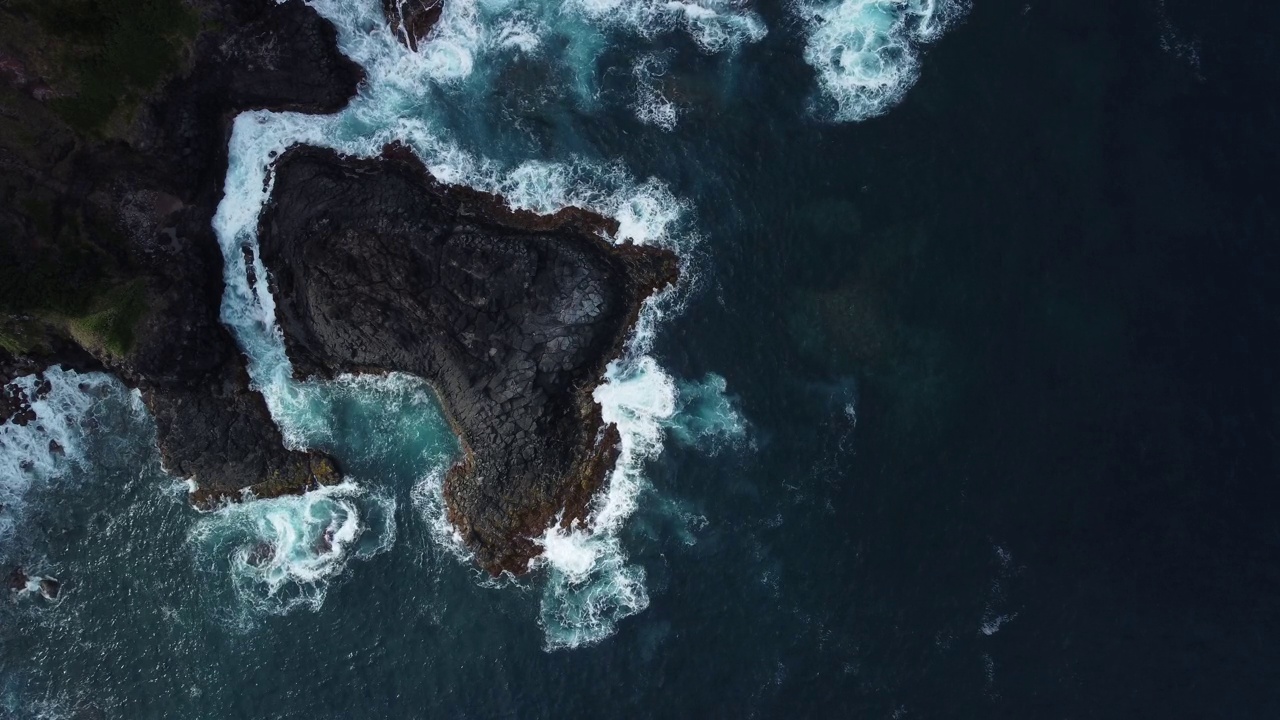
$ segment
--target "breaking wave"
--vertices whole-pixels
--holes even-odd
[[[33,416],[24,426],[12,421],[0,425],[0,546],[9,547],[27,510],[29,495],[62,478],[71,468],[85,465],[87,433],[98,424],[96,407],[108,399],[124,399],[136,413],[141,413],[141,402],[135,393],[129,393],[119,381],[102,373],[79,373],[54,366],[40,374],[17,378],[12,383],[29,401]]]
[[[576,69],[581,93],[595,94],[585,83],[607,45],[607,33],[627,32],[644,37],[682,29],[706,52],[729,50],[764,36],[764,24],[736,2],[713,0],[687,3],[571,1],[558,10],[541,3],[450,2],[430,40],[413,53],[388,31],[376,2],[314,0],[313,6],[337,26],[340,49],[366,68],[368,80],[346,110],[329,117],[259,111],[241,114],[234,123],[224,197],[213,222],[226,264],[222,317],[248,356],[250,374],[291,446],[302,447],[337,444],[352,428],[334,429],[334,396],[347,394],[347,402],[377,407],[378,401],[360,401],[360,395],[404,398],[406,378],[342,379],[336,383],[296,382],[275,319],[275,303],[265,283],[249,281],[267,276],[257,252],[256,222],[271,189],[270,162],[292,144],[309,144],[356,156],[374,156],[392,140],[407,144],[440,180],[498,193],[512,206],[547,214],[573,204],[617,219],[620,227],[612,242],[667,245],[684,257],[695,239],[689,205],[656,179],[636,179],[619,163],[569,157],[557,162],[532,158],[500,139],[461,131],[453,116],[459,108],[481,107],[494,88],[498,56],[540,53],[547,37],[561,37],[559,64]],[[644,487],[643,463],[660,453],[669,422],[677,411],[675,383],[650,354],[654,331],[675,293],[648,302],[625,356],[610,366],[606,384],[595,393],[606,421],[619,423],[623,453],[598,501],[590,525],[565,532],[552,528],[541,538],[545,554],[534,563],[548,571],[541,616],[549,648],[576,647],[611,635],[618,620],[643,610],[648,604],[643,568],[629,564],[618,533]],[[305,579],[316,559],[306,557],[267,564],[272,575],[244,560],[232,564],[242,595],[288,609],[299,602],[314,605],[323,599],[323,587]],[[418,455],[423,479],[413,493],[414,503],[431,525],[435,540],[461,559],[468,556],[444,518],[440,484],[452,456],[440,452],[440,443],[423,442]],[[315,534],[346,517],[342,498],[269,501],[312,504],[279,510],[291,519],[277,530]],[[418,403],[419,419],[447,434],[438,406]],[[232,518],[250,517],[258,535],[278,531],[251,511],[229,510]],[[337,558],[321,563],[327,579],[346,562]],[[317,520],[307,520],[321,502],[328,504]],[[245,529],[249,521],[238,518],[232,525]],[[255,272],[246,272],[245,249]]]
[[[319,610],[332,580],[341,574],[352,557],[364,559],[389,549],[395,542],[395,500],[364,489],[347,479],[343,483],[295,496],[289,496],[228,505],[199,519],[189,537],[200,568],[226,576],[241,607],[263,614],[284,614],[299,608]]]
[[[804,58],[815,70],[822,97],[814,106],[818,114],[838,122],[861,121],[883,114],[899,102],[916,81],[920,71],[920,47],[938,39],[949,26],[964,14],[968,6],[965,0],[797,0],[792,9],[805,28],[806,39]]]
[[[715,453],[728,444],[746,438],[748,429],[747,424],[735,401],[727,392],[727,380],[713,372],[700,381],[682,381],[678,383],[678,397],[677,410],[669,424],[674,437],[682,444]]]

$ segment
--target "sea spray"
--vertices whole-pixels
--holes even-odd
[[[898,103],[916,81],[920,71],[920,47],[938,39],[947,27],[961,17],[968,7],[964,0],[796,0],[792,10],[805,27],[805,61],[814,68],[823,98],[815,107],[818,114],[838,122],[861,121],[883,114]]]
[[[679,115],[679,110],[675,103],[668,99],[659,86],[659,79],[667,72],[667,63],[662,55],[652,53],[641,57],[635,64],[632,72],[637,87],[634,108],[637,118],[642,122],[660,127],[668,132],[675,129]]]
[[[747,424],[733,397],[727,393],[727,380],[711,372],[700,381],[682,380],[677,383],[677,409],[668,423],[674,437],[683,445],[716,454],[728,445],[746,438],[748,433]]]
[[[594,643],[612,634],[619,620],[643,611],[649,604],[643,567],[629,564],[617,532],[635,510],[640,493],[646,488],[643,463],[661,453],[664,436],[663,423],[675,413],[675,383],[653,358],[643,353],[647,349],[644,336],[638,337],[623,357],[608,366],[605,383],[595,390],[595,400],[601,405],[603,421],[618,425],[621,437],[619,458],[593,508],[591,526],[562,529],[558,524],[548,528],[540,540],[544,552],[534,563],[548,567],[549,575],[543,596],[541,618],[548,649],[572,648]]]
[[[349,480],[297,496],[287,496],[228,505],[201,517],[192,530],[189,539],[199,568],[226,576],[240,607],[256,614],[284,614],[299,608],[319,610],[332,581],[342,573],[351,558],[368,558],[393,546],[396,534],[394,498],[366,490]]]

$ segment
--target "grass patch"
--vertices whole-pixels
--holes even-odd
[[[33,318],[26,317],[22,318],[11,317],[9,318],[0,318],[0,347],[13,355],[24,355],[35,349],[47,346],[47,337],[43,324]]]
[[[10,0],[9,9],[34,21],[44,38],[31,38],[32,51],[45,56],[45,65],[60,75],[56,84],[75,93],[53,101],[49,104],[73,129],[89,135],[102,135],[116,118],[129,119],[143,99],[184,66],[189,45],[199,31],[199,17],[180,0]]]
[[[82,316],[67,319],[67,327],[73,338],[86,349],[99,349],[119,358],[128,354],[134,345],[134,329],[137,323],[146,313],[147,304],[145,280],[136,279],[108,291],[98,298],[92,311]]]

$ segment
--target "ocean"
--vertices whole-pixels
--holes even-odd
[[[448,0],[434,39],[413,54],[385,29],[378,0],[312,0],[369,78],[348,109],[331,117],[255,112],[237,118],[224,197],[214,222],[226,263],[223,315],[289,444],[332,451],[348,473],[342,486],[200,514],[186,502],[188,486],[161,469],[151,421],[137,396],[109,377],[53,370],[37,424],[0,426],[0,556],[64,584],[56,602],[17,592],[0,604],[0,716],[125,718],[710,717],[952,718],[1275,717],[1280,713],[1280,490],[1276,489],[1280,351],[1280,205],[1276,190],[1280,4],[1240,1],[1227,8],[1182,0],[810,0],[774,1]],[[543,556],[527,576],[492,578],[478,570],[444,518],[440,482],[458,449],[429,387],[408,375],[294,381],[265,284],[249,285],[242,246],[253,247],[271,157],[299,141],[368,156],[394,140],[409,145],[440,179],[502,193],[512,205],[545,213],[576,204],[619,218],[618,242],[661,244],[681,254],[682,285],[654,299],[595,399],[623,432],[623,452],[587,531],[546,531]]]

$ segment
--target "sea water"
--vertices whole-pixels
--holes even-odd
[[[1190,452],[1178,464],[1153,465],[1150,447],[1184,446],[1177,429],[1231,414],[1214,391],[1189,396],[1206,414],[1179,415],[1186,348],[1129,366],[1122,303],[1154,297],[1143,326],[1164,311],[1197,323],[1180,287],[1210,299],[1236,286],[1188,272],[1158,286],[1166,266],[1121,255],[1143,238],[1215,226],[1204,206],[1234,202],[1208,184],[1171,200],[1185,168],[1161,165],[1200,145],[1179,141],[1183,119],[1209,112],[1214,46],[1174,4],[965,3],[921,0],[447,1],[437,31],[415,54],[387,31],[377,0],[313,0],[368,79],[347,109],[330,117],[253,111],[236,119],[216,231],[226,264],[222,314],[289,445],[334,452],[348,474],[338,487],[199,513],[186,502],[189,488],[160,467],[152,424],[138,396],[107,376],[53,370],[34,424],[0,426],[0,550],[5,562],[63,582],[58,601],[19,591],[0,604],[0,716],[63,717],[99,710],[107,717],[633,717],[734,716],[889,717],[1107,715],[1094,702],[1132,709],[1104,678],[1121,676],[1153,703],[1187,699],[1129,669],[1186,664],[1242,698],[1258,698],[1271,645],[1251,644],[1259,610],[1233,602],[1234,581],[1257,577],[1268,534],[1231,544],[1143,494],[1108,495],[1151,467],[1165,487],[1202,476]],[[293,380],[266,283],[249,284],[242,248],[252,249],[274,155],[299,142],[369,157],[394,140],[409,146],[439,179],[500,193],[514,206],[542,213],[577,204],[619,219],[614,242],[664,245],[681,256],[682,283],[648,302],[633,336],[594,397],[622,433],[622,454],[584,529],[547,528],[529,574],[492,578],[479,570],[445,516],[441,481],[459,452],[430,387],[409,375]],[[1155,565],[1116,559],[1153,557],[1195,565],[1196,592],[1141,594],[1133,581]],[[1203,488],[1186,486],[1178,508],[1210,504],[1232,522],[1246,514]],[[1224,645],[1170,641],[1187,622]],[[1113,135],[1135,149],[1161,142],[1151,152],[1101,153]],[[1108,463],[1108,448],[1148,448],[1124,462]],[[1161,102],[1177,93],[1204,100],[1167,112]],[[1246,558],[1229,574],[1208,557]],[[1180,599],[1212,594],[1220,611]],[[1243,301],[1213,323],[1248,315]],[[1242,346],[1225,335],[1215,352]]]

